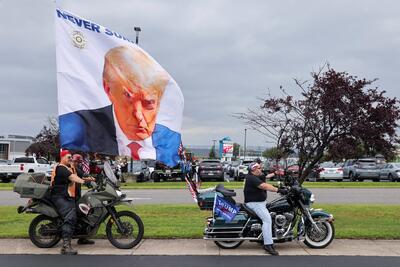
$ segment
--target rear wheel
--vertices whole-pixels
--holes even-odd
[[[111,244],[120,249],[129,249],[135,247],[142,240],[144,233],[144,226],[142,221],[139,216],[134,213],[130,211],[121,211],[116,213],[116,217],[121,227],[121,229],[117,226],[117,222],[115,222],[113,218],[110,218],[108,222],[106,227],[106,231],[107,237]]]
[[[327,247],[332,241],[334,239],[335,233],[335,229],[333,223],[328,221],[322,220],[324,221],[318,221],[318,219],[315,220],[316,224],[321,231],[319,231],[310,223],[307,227],[306,225],[306,230],[304,244],[311,248],[315,248],[318,249]]]
[[[44,215],[39,215],[33,219],[29,227],[29,237],[33,244],[40,248],[50,248],[54,246],[59,242],[61,238],[60,233],[58,230],[58,221],[56,218],[52,218]]]
[[[214,241],[215,244],[219,247],[223,249],[234,249],[240,246],[243,242],[244,241]]]

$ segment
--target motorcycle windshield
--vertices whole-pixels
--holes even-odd
[[[107,177],[112,183],[117,184],[118,181],[117,178],[116,178],[114,173],[109,162],[107,161],[105,161],[104,164],[104,173],[105,173]]]

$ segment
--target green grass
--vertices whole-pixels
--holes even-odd
[[[305,182],[302,186],[309,188],[400,188],[400,183],[382,182]],[[184,182],[161,182],[159,183],[147,182],[145,183],[132,183],[122,184],[121,188],[124,189],[183,189],[187,188],[186,183]],[[226,182],[222,183],[228,188],[233,189],[239,189],[243,188],[243,181],[239,182]],[[0,183],[0,190],[12,190],[13,186],[13,183]],[[205,182],[202,184],[202,188],[213,187],[221,182]],[[272,184],[276,185],[276,181],[273,181]]]
[[[386,239],[400,239],[400,205],[316,205],[316,208],[322,208],[334,215],[335,219],[336,237],[341,238]],[[133,210],[142,218],[145,226],[145,238],[201,238],[205,225],[205,219],[212,213],[209,211],[200,211],[196,205],[188,205],[142,205],[134,206]],[[26,238],[29,224],[32,219],[35,215],[27,214],[17,214],[16,207],[9,207],[2,206],[0,209],[0,238]],[[98,237],[104,237],[104,226],[99,231]]]

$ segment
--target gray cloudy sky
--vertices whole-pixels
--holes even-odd
[[[260,1],[188,0],[96,1],[92,0],[70,1],[57,1],[62,8],[134,39],[133,25],[141,25],[140,45],[148,52],[173,76],[180,86],[185,97],[183,136],[184,144],[197,145],[212,145],[211,140],[229,136],[235,141],[243,143],[244,124],[231,117],[232,113],[245,111],[249,107],[257,106],[261,102],[256,98],[264,96],[269,88],[273,94],[278,94],[279,85],[283,85],[290,93],[297,94],[292,78],[308,79],[311,71],[316,70],[327,61],[337,70],[349,72],[360,77],[380,78],[376,85],[387,91],[389,96],[400,96],[398,85],[400,65],[400,1],[347,1]],[[54,0],[0,0],[0,97],[0,133],[36,135],[48,116],[57,116],[56,72],[54,34]],[[249,132],[248,145],[265,145],[265,139],[254,132]]]

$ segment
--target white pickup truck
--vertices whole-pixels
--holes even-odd
[[[4,164],[0,165],[0,179],[4,182],[8,182],[12,179],[17,177],[20,173],[45,173],[48,178],[51,174],[51,166],[49,162],[45,158],[25,157],[18,157],[13,160],[10,164]]]

